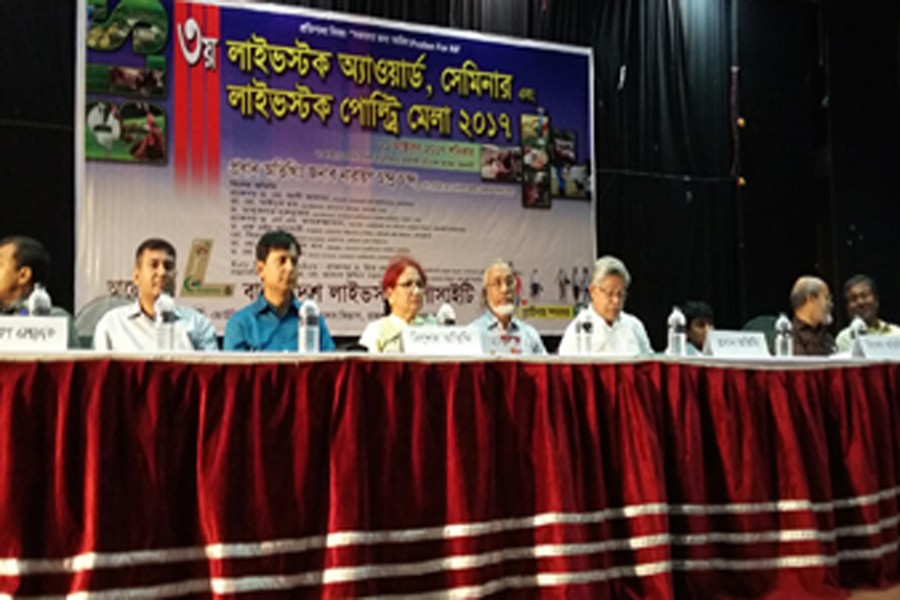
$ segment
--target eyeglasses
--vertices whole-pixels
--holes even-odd
[[[497,278],[489,282],[487,286],[494,288],[501,288],[505,285],[507,288],[511,288],[515,286],[515,278],[510,277],[508,278]]]
[[[610,299],[614,299],[625,300],[628,293],[626,289],[611,290],[598,286],[594,286],[596,290],[603,294],[606,298]]]
[[[399,287],[408,290],[413,288],[414,286],[420,290],[425,288],[425,284],[420,280],[409,280],[411,281],[399,282],[397,283],[397,287]]]

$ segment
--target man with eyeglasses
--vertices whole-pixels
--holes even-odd
[[[589,290],[591,305],[580,312],[567,327],[560,343],[559,352],[560,356],[586,354],[629,355],[643,355],[653,353],[644,325],[639,319],[623,311],[631,279],[628,271],[621,259],[611,256],[603,256],[595,262]],[[586,349],[582,344],[590,344]]]
[[[483,277],[483,302],[488,311],[471,323],[471,327],[479,331],[487,354],[542,355],[547,353],[539,333],[533,327],[514,316],[519,300],[516,293],[516,280],[511,265],[503,260],[495,260],[485,271]]]
[[[883,321],[879,317],[879,297],[875,281],[866,275],[859,274],[848,279],[844,286],[844,293],[847,314],[851,320],[858,316],[866,323],[866,334],[881,335],[895,335],[900,334],[900,327],[894,324]],[[850,351],[853,344],[854,338],[849,325],[837,334],[836,342],[838,351],[843,352]]]

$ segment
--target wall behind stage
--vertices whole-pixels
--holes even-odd
[[[636,281],[628,309],[645,317],[657,347],[663,342],[660,316],[679,297],[711,295],[724,325],[735,327],[754,314],[786,309],[788,287],[799,272],[819,271],[837,288],[853,270],[871,270],[880,278],[884,316],[900,321],[900,288],[892,267],[900,258],[900,246],[891,238],[897,194],[897,146],[889,142],[889,129],[896,126],[898,62],[897,4],[866,0],[821,18],[820,9],[840,7],[838,1],[762,0],[741,4],[737,20],[740,105],[748,124],[740,135],[740,160],[749,185],[729,202],[706,201],[690,183],[652,177],[667,172],[653,161],[674,157],[649,126],[656,117],[641,118],[643,108],[618,101],[618,67],[649,61],[653,41],[633,35],[620,37],[631,49],[623,62],[598,63],[597,124],[598,168],[612,170],[605,198],[597,224],[601,251],[619,251],[633,268]],[[55,258],[51,288],[62,305],[72,308],[74,263],[72,154],[73,142],[74,2],[0,1],[0,152],[0,234],[29,233],[43,240]],[[634,18],[611,1],[404,2],[382,3],[320,0],[302,5],[595,46],[597,57]],[[729,64],[728,51],[714,45],[715,37],[728,34],[706,3],[668,3],[680,12],[685,44],[679,47],[695,65],[693,73],[704,75],[705,62]],[[707,100],[718,106],[729,103],[729,83],[720,71],[703,77],[709,87],[684,86],[685,104],[694,113],[710,119],[722,109],[708,109]],[[660,35],[671,16],[649,0],[632,4],[632,11],[642,11],[648,35]],[[602,150],[643,144],[652,154],[619,161]],[[730,143],[730,122],[704,120],[703,128]],[[645,79],[643,97],[650,108],[664,97],[652,88],[661,82]],[[681,262],[660,248],[683,249],[688,238],[698,246]],[[610,126],[626,110],[637,111],[629,128]],[[732,148],[720,145],[697,147],[733,159]],[[711,224],[734,222],[733,232],[723,228],[709,235]],[[672,50],[662,43],[655,48],[664,55]],[[659,181],[667,181],[667,193],[660,193]],[[690,174],[718,177],[721,171]],[[821,108],[827,94],[832,108]]]

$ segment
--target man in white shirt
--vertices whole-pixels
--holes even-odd
[[[559,352],[561,356],[585,354],[628,355],[644,355],[653,353],[645,328],[639,319],[623,311],[629,285],[631,280],[629,272],[622,261],[612,256],[603,256],[595,262],[589,290],[591,305],[579,313],[567,327],[560,343]]]
[[[859,274],[848,279],[844,286],[844,292],[847,314],[851,320],[858,316],[866,323],[866,334],[881,335],[895,335],[900,334],[900,326],[881,320],[878,315],[880,306],[877,288],[874,280],[866,275]],[[854,340],[854,336],[849,325],[837,334],[836,343],[839,352],[847,352],[851,350]]]
[[[174,294],[176,258],[175,249],[168,241],[156,238],[144,240],[136,250],[133,280],[138,290],[138,299],[132,304],[113,309],[104,314],[96,326],[93,338],[94,348],[98,350],[131,351],[136,352],[158,350],[156,303],[162,293]],[[180,305],[175,307],[175,321],[173,327],[173,349],[213,351],[218,349],[215,329],[211,321],[199,312],[189,307]]]
[[[514,316],[518,303],[515,290],[516,282],[514,273],[508,262],[498,259],[485,270],[483,280],[483,300],[487,310],[484,314],[472,322],[470,326],[478,330],[481,336],[487,354],[542,355],[547,353],[539,334],[533,327]]]

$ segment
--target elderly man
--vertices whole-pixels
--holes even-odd
[[[0,240],[0,315],[21,315],[28,314],[28,299],[37,284],[44,284],[49,273],[50,259],[49,255],[41,243],[32,238],[24,236],[10,236]],[[69,331],[68,348],[78,348],[78,343],[72,318],[65,310],[54,306],[50,310],[50,316],[66,316],[69,321]]]
[[[612,256],[604,256],[595,262],[589,290],[591,304],[580,313],[567,327],[560,343],[559,355],[594,354],[633,355],[651,354],[652,350],[646,331],[641,321],[623,310],[631,277],[622,260]]]
[[[832,298],[828,286],[822,279],[812,276],[801,276],[795,283],[791,291],[790,300],[794,315],[792,321],[794,355],[823,356],[833,354],[835,350],[834,340],[827,328],[832,324]]]
[[[127,351],[134,352],[158,350],[158,339],[156,303],[163,291],[173,296],[175,284],[176,252],[174,246],[166,240],[152,237],[142,242],[137,248],[135,254],[135,263],[132,277],[138,291],[138,298],[134,303],[112,309],[103,315],[96,326],[93,338],[94,348],[98,350]],[[213,351],[218,349],[215,329],[211,321],[201,313],[190,307],[178,305],[175,309],[175,321],[173,327],[172,350],[192,350]]]
[[[900,326],[885,322],[878,317],[879,307],[879,298],[875,281],[866,275],[859,274],[848,279],[844,286],[844,295],[848,317],[852,320],[856,317],[860,317],[866,324],[866,333],[875,335],[900,334]],[[838,334],[836,341],[838,350],[845,353],[851,349],[854,339],[849,325]]]
[[[483,276],[483,302],[488,310],[469,325],[481,333],[486,352],[493,354],[542,355],[547,353],[541,338],[537,331],[530,325],[513,316],[519,300],[516,295],[516,279],[510,264],[502,260],[497,260],[486,269]]]

